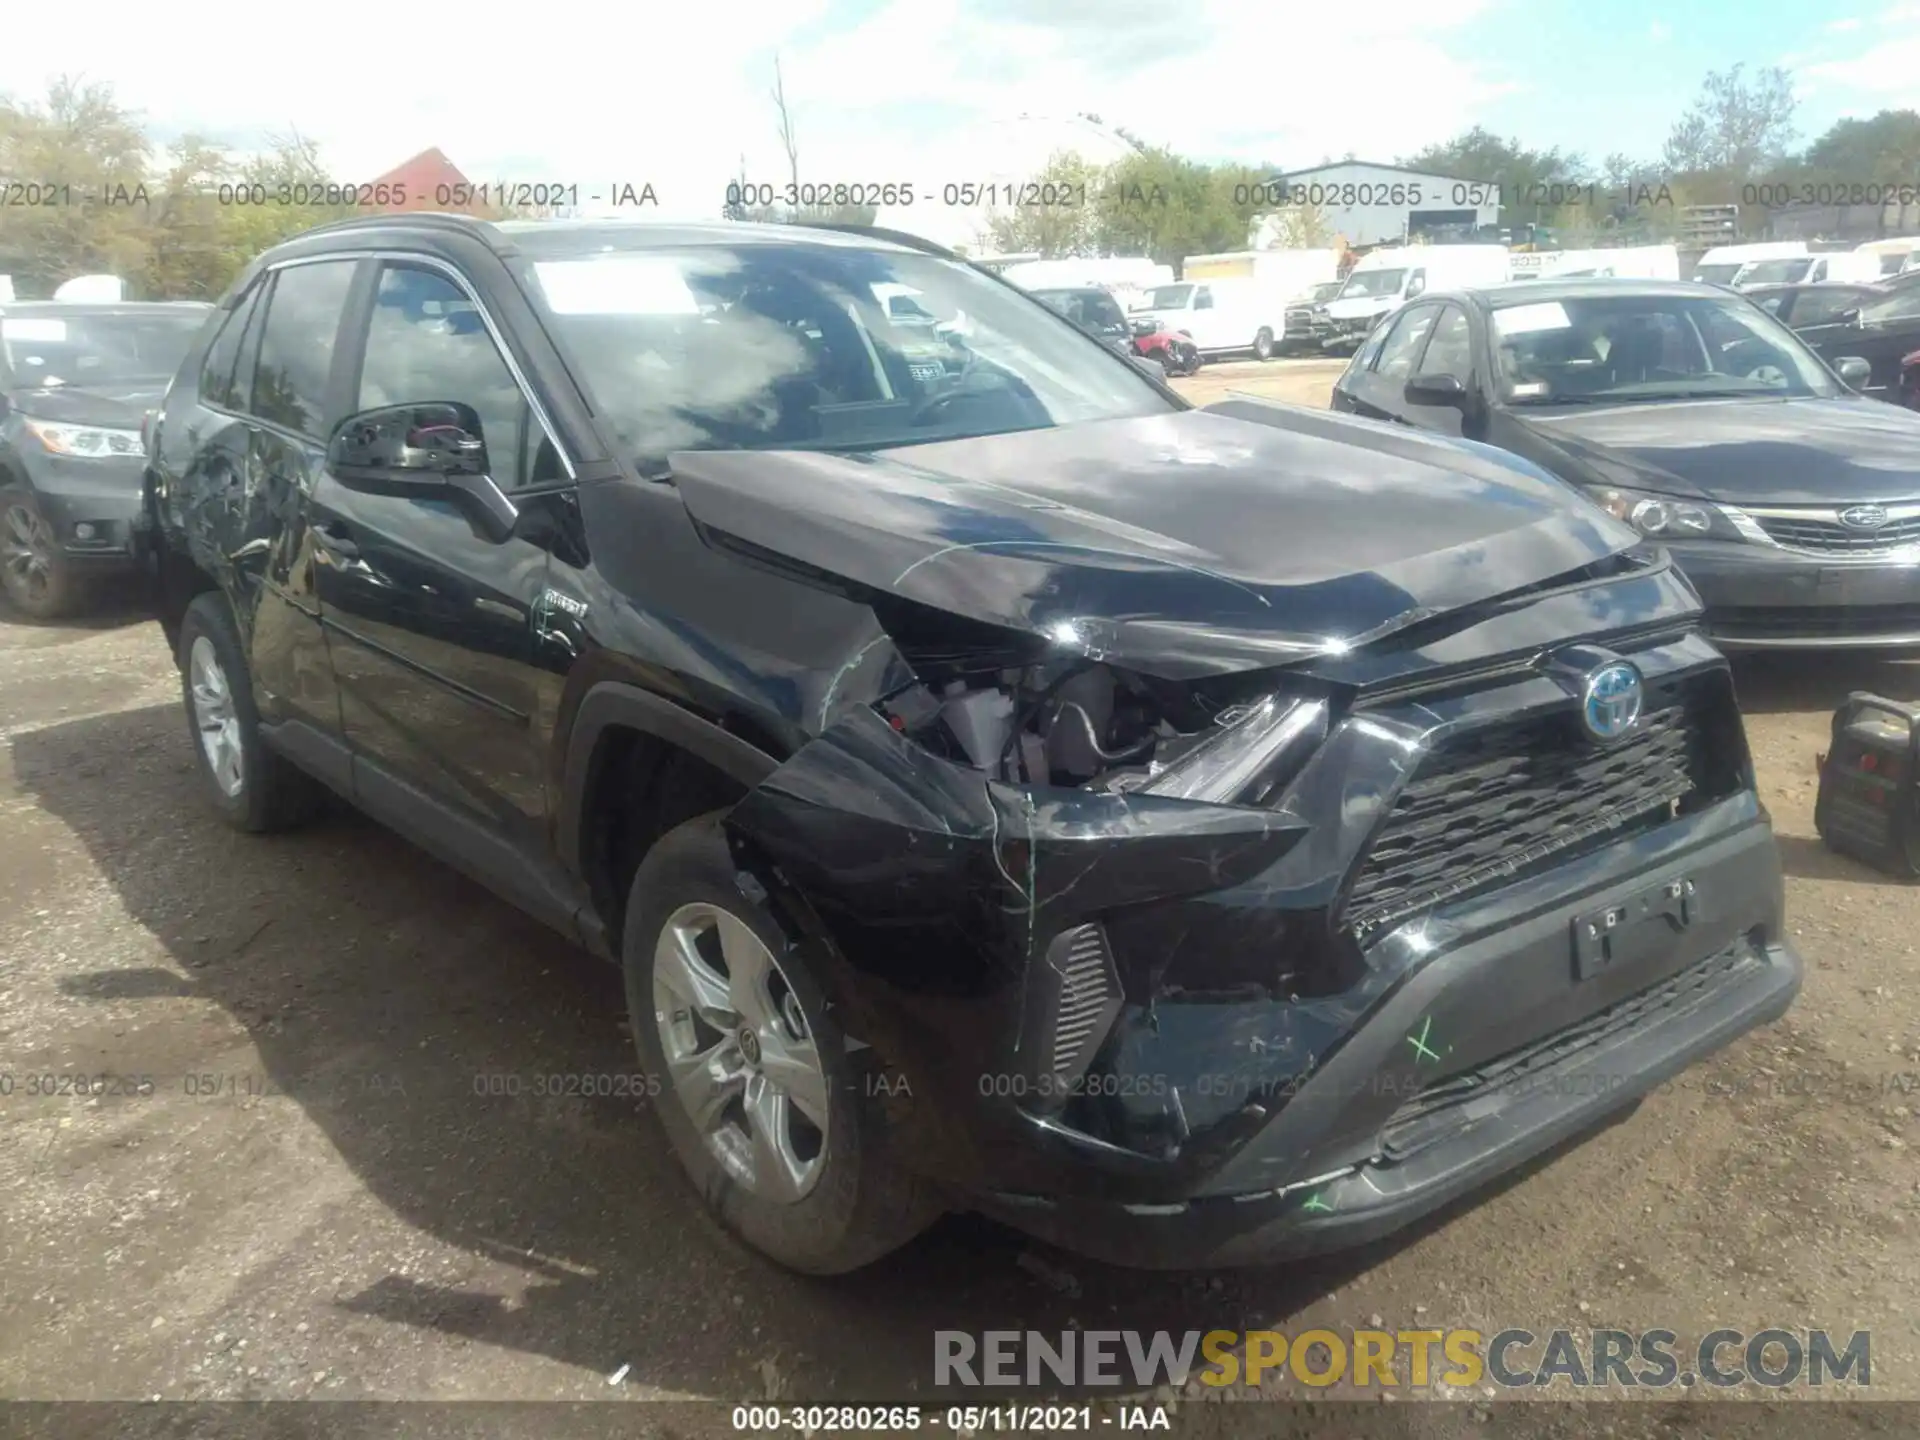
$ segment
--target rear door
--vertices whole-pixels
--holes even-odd
[[[505,539],[488,538],[458,501],[377,495],[349,488],[322,468],[314,493],[314,526],[320,549],[320,598],[338,683],[344,732],[356,758],[356,793],[376,813],[397,807],[414,823],[439,832],[422,837],[455,860],[476,853],[489,873],[497,870],[501,844],[531,856],[544,853],[547,810],[542,762],[531,729],[539,681],[532,664],[534,618],[547,582],[549,525],[541,502],[528,503]],[[346,388],[352,413],[389,405],[451,401],[471,406],[479,415],[495,483],[511,500],[535,485],[566,481],[565,471],[472,287],[437,260],[382,259],[360,287],[347,341]]]
[[[209,356],[219,364],[232,357],[231,378],[202,375],[202,404],[222,422],[197,450],[202,494],[225,515],[217,528],[221,558],[232,567],[227,582],[248,643],[257,706],[268,724],[297,722],[337,739],[339,714],[332,670],[320,621],[309,505],[329,426],[341,407],[337,341],[353,279],[363,262],[348,256],[289,263],[264,276],[247,313],[236,353],[226,349],[224,331]]]

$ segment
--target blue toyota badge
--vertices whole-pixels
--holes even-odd
[[[1603,741],[1616,740],[1630,731],[1638,720],[1642,709],[1643,687],[1640,675],[1633,666],[1624,662],[1616,662],[1599,667],[1586,676],[1582,692],[1582,719],[1593,738]]]

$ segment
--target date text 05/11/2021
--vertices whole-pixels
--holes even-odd
[[[732,1412],[732,1429],[745,1432],[793,1431],[807,1435],[832,1432],[897,1434],[922,1430],[944,1430],[961,1437],[1014,1432],[1053,1433],[1089,1432],[1099,1429],[1170,1431],[1172,1427],[1166,1407],[1156,1404],[1008,1404],[984,1406],[923,1407],[916,1405],[737,1405]]]

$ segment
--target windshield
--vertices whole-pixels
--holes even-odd
[[[1338,281],[1320,283],[1312,288],[1311,297],[1315,303],[1322,303],[1335,297],[1341,292],[1344,282]]]
[[[1736,297],[1646,294],[1510,303],[1493,309],[1498,374],[1505,397],[1513,404],[1560,404],[1676,400],[1715,396],[1833,396],[1840,391],[1823,365],[1792,332],[1755,305]]]
[[[1408,271],[1402,268],[1356,271],[1349,277],[1336,298],[1376,297],[1398,295]]]
[[[1811,256],[1776,260],[1751,262],[1738,273],[1742,285],[1798,283],[1804,279],[1813,264]]]
[[[1194,288],[1193,284],[1175,284],[1157,287],[1148,291],[1138,309],[1184,309]]]
[[[194,307],[177,314],[152,313],[15,314],[0,318],[0,349],[13,385],[23,388],[48,388],[62,385],[83,388],[117,387],[170,380],[202,327],[207,312]]]
[[[1695,281],[1719,285],[1729,284],[1742,268],[1741,263],[1704,264],[1697,267],[1694,276]]]
[[[1920,285],[1903,283],[1889,293],[1882,294],[1878,286],[1850,302],[1859,308],[1861,322],[1868,325],[1920,318]]]
[[[649,469],[677,450],[805,448],[855,451],[1169,412],[1176,406],[1137,370],[1032,299],[964,265],[927,255],[815,242],[604,251],[577,258],[534,259],[525,266],[524,280],[552,317],[552,330],[599,416],[631,457]],[[904,316],[893,302],[903,297],[913,302]]]

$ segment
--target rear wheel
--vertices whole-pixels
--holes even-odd
[[[291,828],[309,818],[324,802],[324,787],[267,747],[261,739],[246,657],[225,598],[210,591],[193,598],[181,621],[177,659],[182,673],[183,699],[198,766],[221,818],[238,830],[259,833]]]
[[[754,1248],[787,1267],[817,1275],[841,1273],[865,1266],[915,1237],[942,1208],[932,1190],[893,1163],[872,1101],[862,1093],[832,1008],[806,962],[762,904],[744,894],[716,813],[687,822],[662,837],[647,854],[634,879],[622,952],[629,1016],[642,1066],[661,1082],[655,1109],[677,1157],[718,1221]]]
[[[1273,331],[1263,327],[1256,334],[1253,346],[1253,353],[1256,359],[1263,362],[1272,359],[1275,350]]]
[[[80,599],[80,585],[59,545],[53,525],[48,521],[34,493],[22,485],[0,490],[0,585],[10,602],[32,619],[51,620],[70,614]]]

